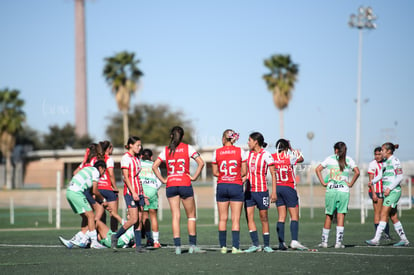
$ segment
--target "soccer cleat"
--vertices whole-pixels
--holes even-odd
[[[176,255],[180,255],[181,253],[181,247],[179,246],[178,245],[175,249],[175,253]]]
[[[328,248],[328,243],[326,242],[321,242],[318,246],[318,247],[323,248]]]
[[[337,249],[340,249],[345,248],[345,244],[344,246],[341,242],[337,242],[334,247]]]
[[[91,245],[90,247],[94,249],[106,249],[107,247],[101,244],[97,241],[92,241]]]
[[[279,242],[279,250],[281,250],[286,251],[288,248],[285,242],[281,242],[280,244]]]
[[[367,242],[365,243],[371,246],[378,246],[379,244],[379,242],[374,240],[373,238],[372,240],[368,240],[364,241]]]
[[[391,241],[393,240],[391,236],[387,234],[384,233],[381,237],[380,240]]]
[[[70,249],[73,248],[74,245],[73,244],[71,241],[65,239],[61,236],[59,236],[59,239],[62,244],[66,247]]]
[[[272,247],[267,246],[266,245],[263,249],[264,252],[267,253],[271,253],[275,251],[271,248]]]
[[[246,250],[244,251],[247,253],[259,252],[262,251],[260,244],[259,246],[254,246],[254,245],[250,247]]]
[[[227,247],[222,247],[220,251],[222,255],[223,254],[226,254],[227,252]]]
[[[77,246],[81,248],[86,248],[90,245],[90,241],[87,239],[83,239],[85,240],[71,240],[71,242],[72,244]]]
[[[408,246],[409,246],[409,241],[407,240],[400,240],[400,241],[392,245],[395,247]]]
[[[150,251],[144,247],[140,246],[139,246],[137,247],[136,248],[136,253],[147,253]]]
[[[206,250],[203,250],[196,246],[192,245],[193,246],[190,246],[188,253],[191,254],[207,253],[206,252]]]
[[[242,254],[246,252],[242,250],[234,247],[232,247],[232,249],[231,253],[234,254]]]
[[[160,248],[161,246],[162,245],[158,242],[154,242],[154,243],[153,247],[156,248]]]
[[[111,248],[116,250],[117,249],[118,237],[117,239],[115,234],[114,234],[112,235],[111,236]]]
[[[146,245],[148,247],[153,247],[154,245],[154,241],[152,239],[148,239]]]
[[[290,247],[295,250],[306,251],[308,250],[308,248],[302,245],[300,242],[296,240],[292,240],[290,244]]]

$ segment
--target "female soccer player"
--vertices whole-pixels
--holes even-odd
[[[153,165],[153,171],[162,183],[166,184],[166,194],[170,206],[172,217],[172,227],[175,249],[175,254],[181,254],[180,223],[180,201],[182,202],[188,218],[188,226],[189,242],[190,246],[189,253],[206,253],[196,246],[197,235],[196,237],[196,209],[193,190],[191,182],[196,180],[200,174],[205,163],[197,151],[190,145],[181,142],[184,135],[184,129],[178,126],[174,126],[170,133],[170,145],[164,148]],[[161,174],[158,168],[163,161],[166,162],[168,177],[164,178]],[[190,175],[190,158],[194,159],[197,164],[197,169],[193,176]]]
[[[279,218],[276,225],[279,241],[279,250],[287,250],[284,237],[285,222],[288,210],[291,218],[290,227],[292,241],[289,246],[293,249],[302,250],[308,250],[308,248],[304,246],[298,241],[299,223],[299,202],[297,193],[294,169],[294,165],[303,162],[303,155],[297,150],[293,150],[289,141],[285,139],[279,139],[276,143],[276,153],[272,155],[275,162],[275,171],[277,179],[277,199],[276,204]]]
[[[97,240],[97,233],[95,225],[95,216],[90,205],[85,196],[85,191],[89,191],[92,190],[93,194],[99,199],[104,200],[97,187],[99,178],[104,174],[106,167],[105,161],[97,161],[92,167],[90,166],[82,168],[71,180],[66,192],[67,199],[74,213],[79,214],[82,219],[82,224],[87,226],[80,231],[85,232],[80,241],[75,243],[77,245],[81,247],[86,247],[86,245],[90,240],[91,244],[91,248],[95,248],[97,249],[104,248]],[[68,241],[59,236],[60,241],[68,248],[72,248],[75,240]]]
[[[360,174],[359,170],[353,159],[347,156],[347,148],[345,142],[337,142],[334,146],[334,154],[325,159],[322,163],[317,166],[315,170],[317,176],[321,184],[326,187],[325,202],[325,212],[326,216],[324,226],[322,232],[322,241],[319,247],[326,248],[328,247],[328,240],[332,222],[334,212],[337,211],[337,216],[336,239],[335,248],[346,248],[343,244],[344,230],[344,224],[345,216],[348,210],[349,197],[350,197],[349,189],[353,186]],[[326,168],[329,170],[325,181],[322,176],[322,170]],[[349,183],[349,174],[352,170],[354,174],[351,181]]]
[[[374,220],[375,232],[377,228],[380,220],[380,216],[381,210],[383,203],[383,184],[381,179],[375,184],[368,185],[369,189],[369,195],[372,200],[373,204],[374,212]],[[382,169],[383,163],[383,159],[381,151],[381,147],[376,147],[374,150],[374,159],[369,163],[368,170],[369,182],[372,182],[372,179],[379,174]],[[385,233],[384,237],[386,240],[390,240],[389,229],[388,221],[383,233]]]
[[[117,231],[118,225],[122,220],[118,213],[118,189],[116,185],[115,177],[114,172],[114,162],[111,156],[113,149],[113,145],[108,141],[106,140],[99,143],[104,153],[104,159],[106,163],[107,167],[105,174],[101,177],[98,184],[98,188],[103,196],[106,200],[108,204],[107,210],[109,211],[111,218],[110,223],[112,231]]]
[[[274,203],[277,199],[276,190],[276,176],[274,172],[274,160],[270,153],[264,150],[267,145],[262,134],[258,132],[255,132],[249,135],[248,146],[250,151],[247,159],[248,181],[249,179],[248,186],[246,186],[245,199],[245,204],[250,235],[253,245],[244,252],[250,253],[262,250],[259,244],[258,234],[254,218],[255,205],[259,210],[260,219],[262,224],[262,229],[264,244],[264,252],[274,252],[270,245],[269,224],[268,219],[269,195],[266,178],[267,171],[269,170],[272,178],[272,192],[269,200]]]
[[[139,137],[134,136],[129,138],[126,146],[124,147],[128,150],[121,159],[121,166],[124,184],[124,194],[125,202],[128,208],[129,218],[125,224],[113,235],[111,237],[111,246],[113,249],[117,249],[118,238],[128,230],[133,225],[135,229],[135,236],[136,252],[140,253],[149,251],[141,246],[141,222],[143,207],[145,203],[143,189],[139,179],[139,173],[141,169],[141,164],[139,159],[136,155],[141,151],[141,141]]]
[[[144,227],[147,240],[147,246],[152,246],[155,248],[160,248],[161,246],[159,240],[159,232],[157,216],[158,204],[158,191],[162,184],[158,178],[157,178],[152,169],[153,163],[152,158],[153,154],[152,150],[148,149],[144,149],[141,154],[141,171],[139,175],[140,181],[142,185],[144,190],[145,196],[147,196],[149,201],[149,205],[145,205],[142,219]]]
[[[401,164],[398,158],[393,155],[394,151],[399,148],[399,145],[388,142],[383,144],[381,150],[382,156],[385,160],[383,167],[378,176],[371,180],[370,184],[374,184],[382,179],[383,183],[384,197],[383,205],[381,211],[380,221],[374,238],[366,241],[367,244],[375,246],[379,245],[381,235],[384,230],[389,216],[394,224],[394,228],[401,240],[393,245],[396,246],[408,246],[409,242],[406,236],[402,225],[397,216],[397,205],[401,195],[401,189],[400,185],[403,179],[403,173]]]
[[[213,155],[212,166],[213,175],[218,177],[217,182],[216,198],[219,215],[219,224],[218,228],[219,232],[219,241],[221,249],[221,253],[227,253],[227,247],[226,247],[228,210],[230,205],[231,210],[232,230],[232,254],[238,254],[244,252],[239,248],[240,232],[240,218],[244,199],[243,184],[242,177],[246,176],[246,166],[247,154],[240,148],[233,145],[239,139],[239,134],[230,129],[224,131],[222,138],[223,147],[220,148],[214,151]]]

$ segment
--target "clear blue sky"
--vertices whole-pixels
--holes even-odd
[[[340,140],[347,143],[350,157],[355,156],[355,138],[358,44],[358,30],[348,27],[349,14],[356,13],[360,5],[371,6],[378,17],[376,30],[363,32],[362,99],[370,99],[362,107],[362,127],[361,160],[365,162],[371,159],[373,148],[387,141],[401,143],[396,155],[402,160],[414,160],[413,108],[414,96],[414,33],[412,21],[414,1],[408,0],[389,1],[385,0],[367,1],[341,0],[336,1],[306,0],[281,1],[271,0],[244,1],[240,0],[166,1],[96,0],[86,2],[88,113],[89,134],[97,140],[104,139],[109,116],[118,112],[114,97],[102,76],[104,58],[124,50],[133,51],[141,61],[140,67],[145,74],[138,94],[132,99],[132,103],[169,104],[174,111],[182,110],[196,129],[197,143],[201,146],[219,145],[222,131],[231,127],[242,134],[238,145],[245,144],[251,131],[261,131],[274,152],[274,142],[279,138],[279,115],[261,77],[266,71],[262,61],[273,54],[290,54],[294,62],[299,63],[299,77],[292,100],[285,114],[285,136],[309,158],[310,144],[306,137],[307,132],[312,131],[316,134],[312,142],[312,159],[321,160],[331,153],[333,144]],[[49,125],[74,123],[74,2],[69,0],[2,0],[0,4],[0,88],[19,89],[26,103],[24,108],[29,126],[43,133],[48,132]]]

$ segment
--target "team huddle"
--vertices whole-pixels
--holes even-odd
[[[123,194],[128,211],[126,221],[118,215],[118,190],[115,182],[111,143],[106,141],[90,145],[86,152],[84,160],[75,172],[66,192],[66,197],[73,211],[81,216],[81,230],[69,240],[59,237],[62,244],[69,248],[76,246],[83,248],[110,248],[114,249],[132,247],[139,253],[148,252],[150,248],[161,248],[157,219],[158,199],[158,191],[162,184],[166,184],[166,195],[171,210],[173,239],[176,255],[182,254],[180,226],[180,203],[183,204],[187,218],[189,254],[207,252],[197,246],[196,211],[192,181],[197,180],[205,164],[203,159],[193,146],[182,142],[184,129],[176,125],[170,132],[170,142],[153,162],[151,149],[142,149],[141,140],[137,137],[130,137],[125,147],[126,151],[121,160],[121,167],[124,185]],[[222,146],[213,152],[212,168],[213,174],[217,179],[216,200],[219,214],[218,237],[221,253],[227,253],[227,223],[230,208],[232,227],[232,254],[263,252],[270,253],[274,251],[270,244],[270,236],[268,212],[271,203],[276,203],[278,214],[276,229],[280,250],[292,249],[305,251],[310,250],[298,241],[299,225],[299,201],[296,189],[295,165],[304,161],[302,153],[291,146],[289,140],[280,139],[275,143],[276,151],[273,155],[264,149],[267,145],[262,134],[256,131],[248,136],[248,153],[235,145],[240,135],[229,128],[223,132]],[[381,239],[390,239],[388,224],[390,218],[401,240],[393,246],[408,246],[409,242],[398,218],[396,208],[401,195],[402,170],[400,162],[393,154],[398,145],[386,142],[383,146],[375,149],[375,159],[369,165],[369,189],[375,211],[374,222],[376,230],[374,238],[365,242],[369,245],[378,246]],[[350,189],[361,174],[355,162],[347,155],[347,148],[344,142],[337,142],[334,146],[334,154],[327,158],[316,167],[315,172],[322,186],[326,187],[325,202],[325,221],[322,231],[322,240],[318,247],[329,248],[328,241],[332,222],[335,216],[337,222],[335,248],[345,248],[343,243],[345,218],[348,208]],[[243,208],[245,209],[249,233],[252,242],[250,247],[244,250],[240,249],[240,219]],[[289,247],[285,241],[285,223],[288,212],[290,216],[291,241]],[[254,218],[256,208],[258,209],[262,230],[263,245],[260,244],[258,231]],[[197,166],[194,173],[190,175],[190,159],[195,160]],[[107,210],[110,216],[110,228],[102,221]],[[163,161],[166,165],[167,177],[163,176],[159,168]],[[144,233],[147,241],[146,246],[141,244]],[[268,186],[267,178],[271,178],[271,190]],[[324,178],[322,172],[325,168],[328,173]]]

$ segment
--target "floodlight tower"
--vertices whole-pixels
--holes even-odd
[[[356,147],[355,160],[357,164],[359,164],[360,158],[361,122],[361,90],[362,68],[362,53],[363,29],[372,29],[376,28],[376,24],[372,22],[377,18],[373,13],[372,7],[363,7],[361,6],[358,10],[358,14],[351,14],[349,22],[349,26],[353,28],[357,28],[359,31],[359,38],[358,61],[358,81],[357,96],[356,127]]]

